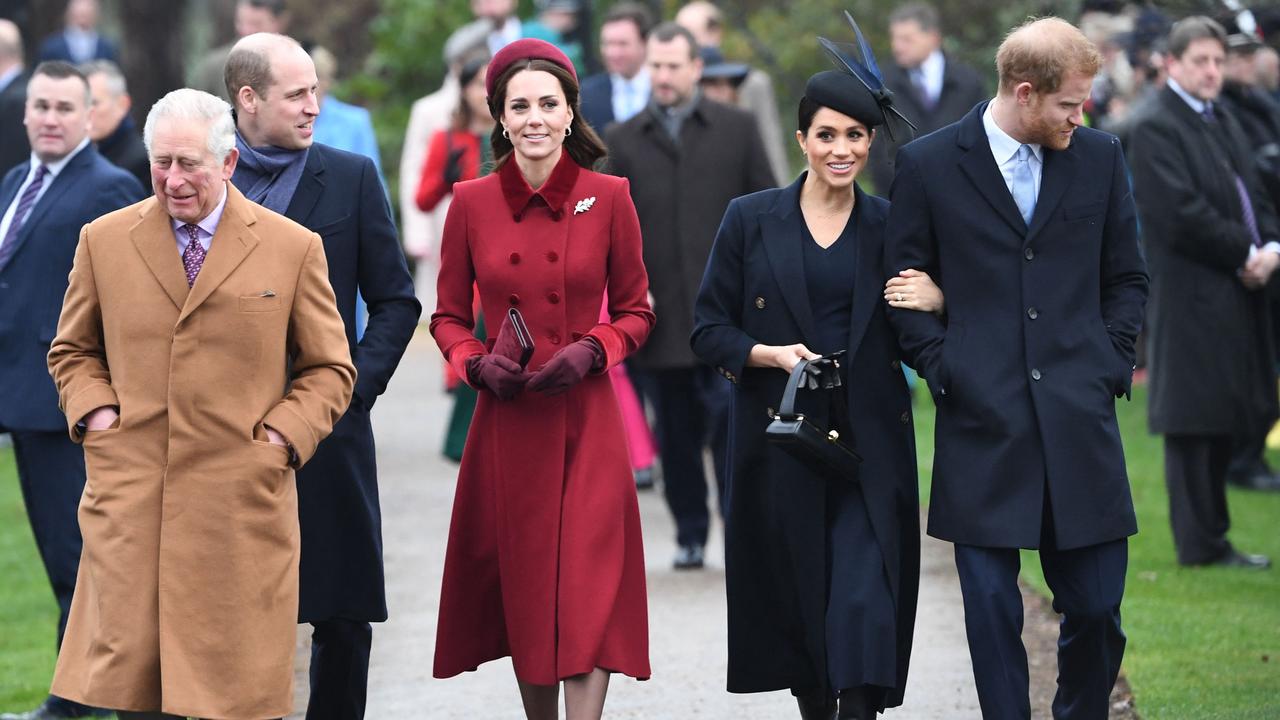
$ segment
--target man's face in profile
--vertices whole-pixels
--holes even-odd
[[[1083,108],[1091,93],[1093,76],[1080,73],[1067,73],[1057,90],[1051,93],[1032,92],[1024,114],[1023,124],[1027,132],[1027,142],[1036,143],[1053,150],[1065,150],[1070,144],[1075,129],[1083,124]]]
[[[313,60],[299,47],[290,45],[275,48],[270,51],[271,83],[264,95],[259,97],[256,108],[256,126],[265,144],[288,149],[300,150],[309,147],[313,141],[313,123],[319,112],[318,81]]]

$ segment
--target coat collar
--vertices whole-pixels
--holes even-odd
[[[550,210],[553,219],[558,221],[564,215],[564,207],[576,183],[581,168],[571,157],[567,150],[562,150],[560,159],[545,183],[535,191],[524,178],[514,157],[509,156],[499,170],[500,185],[505,199],[515,221],[520,222],[534,198],[540,198]]]
[[[314,142],[307,155],[302,174],[284,215],[289,219],[306,226],[306,221],[322,195],[326,184],[325,180],[326,164],[324,158],[323,145]]]
[[[786,305],[795,321],[806,344],[812,343],[816,328],[804,273],[803,216],[799,209],[800,194],[808,172],[801,174],[797,180],[777,193],[773,203],[760,217],[765,251]],[[850,348],[858,346],[879,301],[883,281],[880,261],[865,251],[877,231],[876,226],[885,224],[884,214],[861,188],[855,183],[854,220],[856,224],[855,265],[857,276],[855,284],[849,338]]]
[[[248,200],[228,181],[226,205],[208,254],[194,287],[188,288],[180,254],[176,251],[170,215],[154,196],[138,206],[139,221],[130,229],[131,241],[149,269],[180,312],[180,320],[188,316],[207,299],[256,246],[259,241],[251,226],[256,223],[255,204]]]
[[[977,190],[1004,221],[1027,242],[1042,230],[1064,196],[1074,177],[1077,169],[1076,140],[1064,151],[1042,148],[1044,166],[1042,170],[1041,187],[1030,227],[1024,222],[993,156],[982,119],[990,101],[978,105],[959,121],[957,144],[964,153],[959,165]]]

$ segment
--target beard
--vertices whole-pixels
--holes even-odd
[[[1074,126],[1067,122],[1055,124],[1041,116],[1035,119],[1026,129],[1029,143],[1039,144],[1044,147],[1057,151],[1062,151],[1069,147],[1073,135],[1064,135],[1065,132],[1074,130]]]

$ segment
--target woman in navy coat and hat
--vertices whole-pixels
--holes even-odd
[[[926,274],[909,271],[886,288],[882,259],[887,201],[864,193],[856,183],[876,131],[889,114],[890,97],[874,93],[850,73],[832,70],[811,76],[799,106],[797,140],[807,159],[808,170],[791,186],[736,198],[726,210],[697,299],[692,348],[733,382],[726,520],[726,571],[729,624],[729,692],[789,690],[797,697],[803,719],[868,718],[902,702],[914,625],[919,573],[918,491],[910,396],[900,363],[901,351],[886,319],[885,304],[924,311],[941,311],[942,295]],[[765,440],[765,433],[796,363],[843,351],[840,388],[800,392],[797,409],[824,428],[835,429],[864,458],[857,479],[815,470]]]
[[[451,677],[495,658],[511,656],[527,717],[556,719],[561,682],[571,718],[600,717],[611,672],[643,679],[650,677],[643,552],[638,507],[621,418],[607,371],[643,344],[653,325],[639,226],[626,181],[589,170],[605,153],[602,142],[579,115],[577,73],[562,52],[544,41],[525,38],[496,53],[485,76],[490,109],[497,123],[491,140],[498,169],[488,177],[456,184],[443,235],[437,309],[429,326],[447,361],[480,395],[460,467],[443,577],[434,669],[435,677]],[[534,344],[527,366],[473,337],[473,287],[498,344],[510,328],[498,329],[512,307],[522,314]],[[599,321],[607,286],[609,320]]]

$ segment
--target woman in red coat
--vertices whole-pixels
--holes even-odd
[[[626,181],[587,170],[605,154],[602,143],[578,113],[578,84],[572,64],[551,44],[527,38],[507,46],[492,59],[486,78],[491,113],[499,123],[491,140],[498,169],[492,176],[456,184],[443,235],[437,306],[430,328],[449,364],[481,393],[460,469],[444,572],[434,670],[435,677],[449,677],[510,654],[528,718],[557,718],[559,683],[564,682],[569,718],[599,718],[611,672],[649,678],[647,609],[639,514],[620,415],[606,372],[645,342],[655,320],[648,303],[639,226]],[[522,313],[536,346],[527,370],[473,338],[473,284],[493,333],[512,306]],[[599,310],[607,285],[610,322],[599,322]]]

